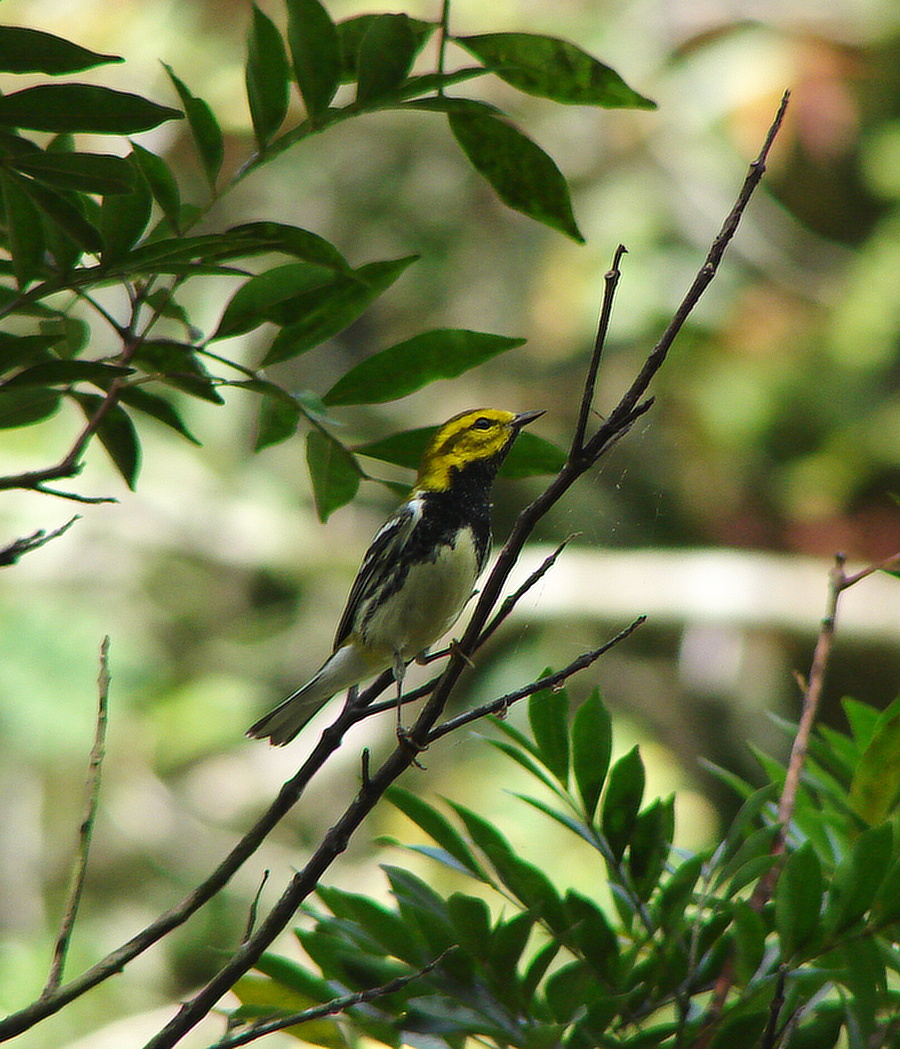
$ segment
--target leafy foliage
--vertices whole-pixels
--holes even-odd
[[[849,700],[852,737],[823,728],[815,739],[785,855],[774,857],[774,787],[785,771],[767,758],[770,785],[757,790],[738,782],[746,800],[716,847],[689,857],[673,851],[674,799],[643,800],[644,765],[636,747],[610,765],[610,721],[599,694],[590,695],[569,722],[569,696],[561,691],[536,693],[529,702],[530,737],[498,720],[497,748],[529,772],[544,793],[520,798],[572,834],[572,847],[593,853],[597,880],[611,889],[613,908],[574,889],[556,886],[543,870],[519,857],[499,829],[470,809],[451,803],[451,817],[411,792],[394,787],[389,799],[435,843],[414,849],[466,879],[473,889],[443,895],[404,868],[384,866],[395,904],[388,908],[362,896],[323,887],[318,893],[325,909],[310,908],[311,927],[296,930],[314,969],[272,954],[259,967],[270,979],[238,988],[245,1005],[237,1019],[290,1010],[288,995],[301,990],[319,1005],[346,993],[375,988],[400,974],[423,972],[405,987],[345,1013],[354,1032],[392,1047],[422,1037],[455,1048],[471,1037],[498,1046],[636,1046],[671,1047],[693,1044],[703,1033],[715,1047],[814,1046],[890,1044],[898,1010],[900,849],[894,793],[890,807],[877,803],[871,827],[856,815],[849,800],[878,767],[889,772],[896,762],[896,705],[884,714]],[[708,1013],[709,991],[726,970],[733,972],[733,986],[720,1012]],[[780,871],[772,900],[760,905],[751,890],[777,863]]]
[[[58,80],[17,89],[4,84],[0,103],[0,250],[0,313],[8,329],[0,333],[0,427],[40,424],[68,400],[88,414],[62,463],[0,480],[0,488],[46,489],[49,483],[78,474],[88,442],[98,439],[129,486],[136,483],[140,460],[140,417],[148,416],[195,442],[179,411],[184,396],[222,405],[222,390],[231,386],[260,396],[257,450],[289,438],[301,427],[308,431],[308,464],[317,507],[323,517],[354,497],[364,472],[353,449],[336,435],[335,407],[397,399],[441,378],[453,378],[522,342],[509,336],[462,330],[421,332],[360,362],[324,393],[280,388],[261,369],[296,358],[345,330],[417,260],[414,256],[357,263],[312,231],[265,219],[233,228],[197,231],[214,203],[269,159],[343,120],[384,109],[442,114],[465,156],[508,205],[580,242],[566,180],[553,160],[503,113],[479,101],[446,95],[449,86],[492,73],[521,90],[569,104],[646,108],[653,104],[623,83],[616,73],[569,42],[519,32],[455,40],[479,64],[446,71],[447,26],[395,13],[370,13],[335,22],[321,0],[285,0],[286,32],[254,4],[249,20],[245,70],[246,95],[255,149],[234,173],[224,174],[224,136],[217,116],[179,71],[166,66],[177,107],[103,86]],[[0,26],[0,72],[58,77],[119,60],[37,30]],[[79,135],[132,136],[181,118],[186,122],[206,188],[205,198],[150,147],[133,140],[127,157],[81,149]],[[243,277],[209,336],[196,330],[182,302],[183,288],[197,276]],[[258,366],[249,368],[211,346],[264,327],[272,336]],[[124,288],[126,307],[115,317],[97,304],[93,292],[112,284]],[[426,42],[440,36],[438,68],[423,74],[412,69]],[[518,474],[550,469],[560,457],[544,447],[538,460],[518,459]],[[286,127],[293,92],[303,104],[305,117]],[[74,305],[93,311],[90,325],[70,316]],[[397,463],[406,457],[381,453]]]

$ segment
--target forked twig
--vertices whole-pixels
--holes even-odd
[[[66,904],[47,980],[41,995],[42,999],[52,995],[60,985],[70,942],[74,929],[83,890],[93,829],[95,823],[99,802],[102,766],[105,748],[110,680],[108,658],[110,638],[106,635],[100,645],[100,668],[98,678],[98,704],[95,736],[90,755],[84,812],[80,826],[75,860],[73,864]]]

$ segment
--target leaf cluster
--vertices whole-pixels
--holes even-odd
[[[839,1043],[855,1047],[888,1044],[898,1010],[900,907],[900,837],[897,820],[900,701],[883,714],[857,701],[845,701],[851,735],[822,727],[815,738],[785,854],[772,853],[778,828],[773,802],[785,770],[771,759],[761,758],[769,782],[759,790],[727,776],[745,798],[738,815],[716,845],[694,856],[673,851],[674,798],[646,800],[644,766],[637,747],[613,761],[610,715],[596,692],[569,718],[569,696],[562,689],[534,694],[529,701],[530,736],[496,720],[501,737],[491,743],[542,786],[541,796],[518,795],[572,835],[572,848],[587,848],[594,857],[597,881],[610,889],[612,906],[572,888],[559,889],[546,869],[519,856],[499,828],[471,809],[448,801],[449,815],[409,791],[393,787],[388,797],[433,843],[413,848],[473,884],[473,890],[445,894],[400,866],[383,867],[395,902],[389,908],[363,895],[320,887],[323,909],[307,909],[313,925],[295,932],[312,966],[271,954],[235,989],[243,1003],[232,1021],[244,1024],[292,1012],[291,994],[320,1005],[351,991],[377,988],[400,975],[421,974],[403,987],[343,1012],[344,1020],[320,1018],[315,1028],[295,1027],[298,1036],[323,1045],[346,1044],[360,1034],[392,1047],[423,1036],[456,1049],[472,1037],[496,1046],[671,1047],[700,1044],[739,1049],[761,1046],[826,1049]],[[733,983],[720,1012],[708,1012],[711,991],[727,971]],[[774,870],[779,874],[774,894],[760,904],[751,891]]]
[[[132,93],[57,78],[120,60],[37,30],[0,26],[0,74],[43,74],[56,79],[0,95],[0,306],[0,428],[16,428],[48,420],[66,400],[80,407],[87,421],[62,463],[0,480],[0,487],[48,490],[47,483],[78,474],[88,442],[97,437],[130,487],[136,483],[142,447],[136,420],[149,416],[189,441],[198,442],[182,417],[185,397],[221,406],[225,388],[245,390],[261,398],[256,450],[291,437],[301,425],[308,433],[307,457],[317,507],[322,518],[353,497],[366,473],[359,454],[406,465],[422,435],[410,433],[357,450],[335,436],[334,408],[394,400],[439,379],[450,379],[522,343],[521,339],[460,328],[423,331],[367,357],[325,391],[286,389],[266,377],[264,368],[299,357],[345,330],[415,262],[415,255],[352,264],[335,245],[311,231],[267,218],[215,231],[204,227],[210,210],[233,186],[270,159],[344,120],[383,110],[442,116],[467,159],[506,204],[580,242],[566,181],[553,160],[500,110],[483,102],[446,93],[471,78],[493,74],[520,90],[564,104],[649,108],[654,104],[628,87],[614,71],[568,41],[514,32],[451,38],[446,19],[431,23],[400,14],[365,14],[335,23],[320,0],[285,0],[285,30],[253,5],[246,45],[245,85],[253,139],[243,166],[224,175],[224,133],[211,107],[166,65],[177,108]],[[181,173],[133,136],[179,118],[186,121],[206,191],[188,200]],[[238,282],[212,334],[198,331],[180,297],[185,284],[199,276]],[[509,469],[534,473],[561,461],[552,449],[528,434]],[[264,328],[266,349],[252,367],[234,359],[220,344]],[[128,153],[85,151],[77,140],[85,134],[127,137]],[[117,316],[95,294],[112,285],[124,288],[127,307]],[[447,72],[444,55],[450,43],[476,62]],[[423,47],[438,39],[437,67],[420,72]]]

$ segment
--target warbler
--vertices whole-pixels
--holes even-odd
[[[423,655],[456,621],[471,596],[491,546],[490,495],[495,476],[521,428],[545,413],[537,410],[517,414],[494,408],[461,412],[439,427],[425,450],[414,486],[407,498],[376,533],[362,561],[337,628],[332,653],[310,680],[252,726],[246,734],[281,746],[291,741],[308,721],[332,696],[390,668],[398,685],[398,700],[407,663]]]

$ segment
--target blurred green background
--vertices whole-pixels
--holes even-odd
[[[792,717],[824,605],[829,557],[838,549],[863,562],[900,550],[900,8],[886,0],[856,0],[833,10],[795,0],[777,5],[662,0],[453,3],[453,29],[461,34],[515,29],[564,36],[592,52],[660,106],[656,113],[563,108],[485,81],[483,97],[503,103],[567,174],[585,247],[504,209],[462,159],[439,117],[384,114],[345,124],[273,162],[231,194],[209,220],[216,227],[274,216],[330,238],[354,264],[418,251],[423,257],[350,331],[272,376],[292,387],[325,390],[348,363],[430,326],[468,327],[528,338],[528,344],[452,383],[440,383],[393,405],[345,411],[346,436],[366,441],[480,404],[548,410],[539,432],[563,445],[573,425],[605,273],[617,242],[628,247],[596,408],[609,409],[655,341],[699,266],[787,87],[794,95],[766,177],[716,280],[678,341],[655,386],[657,407],[541,526],[543,544],[577,533],[571,554],[505,628],[458,695],[460,703],[487,699],[598,643],[643,611],[651,620],[637,635],[571,684],[573,703],[597,684],[615,712],[619,753],[638,740],[651,771],[650,794],[678,791],[678,844],[688,849],[710,842],[733,801],[703,769],[703,757],[752,776],[751,744],[782,754],[788,739],[766,712]],[[40,992],[62,906],[94,724],[98,645],[109,633],[113,676],[108,754],[86,895],[68,970],[72,976],[169,907],[211,869],[304,758],[319,725],[283,751],[244,740],[243,729],[322,661],[360,555],[394,499],[383,486],[365,484],[357,501],[321,526],[313,511],[300,438],[253,456],[254,403],[231,391],[226,408],[184,405],[200,451],[162,432],[148,432],[138,491],[130,494],[96,449],[78,490],[117,496],[117,504],[79,507],[30,493],[7,493],[0,505],[0,543],[82,516],[66,535],[4,572],[0,601],[0,929],[0,1009],[16,1009]],[[239,939],[263,869],[273,870],[262,900],[270,902],[354,789],[363,742],[379,754],[393,743],[390,717],[361,726],[293,813],[226,893],[165,944],[16,1043],[26,1047],[139,1045]],[[128,60],[96,72],[99,81],[175,104],[161,59],[212,105],[226,132],[226,169],[238,166],[252,149],[242,72],[250,5],[244,0],[5,0],[4,20],[45,29]],[[880,575],[847,595],[825,713],[839,725],[842,694],[886,705],[900,685],[900,583]],[[555,831],[509,796],[522,782],[473,732],[446,740],[403,785],[455,797],[498,821],[527,857],[540,862],[554,851]],[[330,880],[382,895],[372,840],[380,833],[415,841],[415,832],[385,805],[366,825]],[[0,463],[3,474],[57,460],[72,439],[74,414],[3,438]],[[169,123],[145,140],[166,155],[190,191],[201,184],[185,129]],[[500,482],[495,496],[499,538],[540,482]],[[194,322],[209,332],[231,292],[219,281],[192,293]],[[597,892],[596,872],[565,855],[557,875]],[[331,0],[335,20],[383,7]],[[401,5],[411,15],[436,18],[435,0]],[[265,329],[234,352],[259,359]],[[191,1044],[207,1044],[221,1025],[212,1020]],[[278,3],[259,5],[283,23]]]

